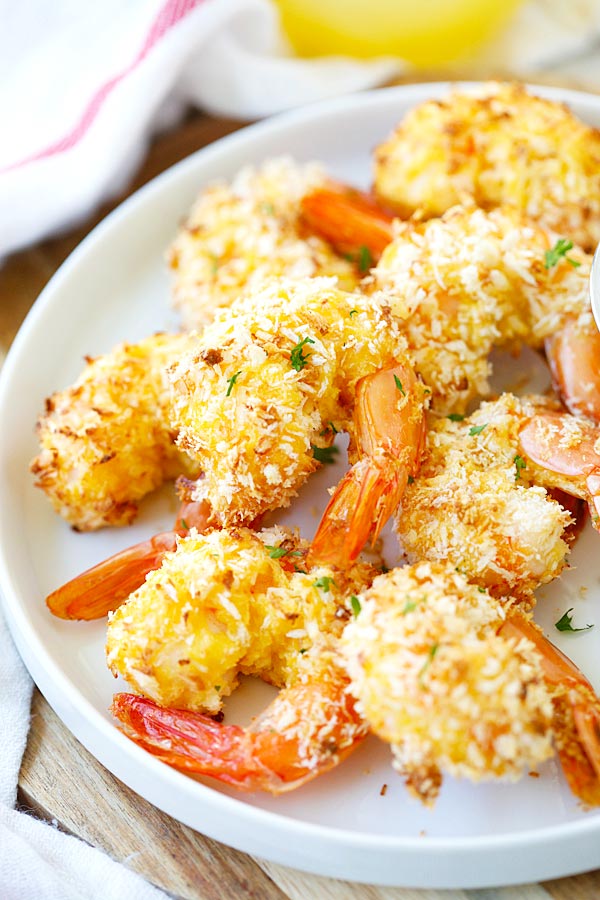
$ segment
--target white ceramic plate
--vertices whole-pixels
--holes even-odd
[[[329,102],[249,128],[203,150],[166,172],[116,210],[82,243],[45,290],[20,331],[3,370],[0,388],[0,475],[3,487],[0,515],[0,581],[6,615],[23,658],[44,695],[71,731],[111,772],[152,803],[193,828],[244,851],[302,869],[351,880],[417,887],[468,887],[498,885],[555,877],[600,866],[600,813],[580,811],[554,761],[543,766],[539,778],[524,777],[519,784],[475,786],[446,779],[436,808],[430,812],[411,799],[389,765],[389,750],[372,738],[336,770],[293,793],[278,798],[239,794],[211,783],[199,783],[165,766],[130,742],[114,726],[107,711],[114,690],[122,688],[106,670],[103,657],[104,623],[68,623],[51,617],[43,601],[49,591],[96,561],[171,524],[177,504],[168,488],[145,504],[135,527],[84,535],[74,533],[53,512],[42,493],[33,488],[27,464],[36,451],[33,427],[46,395],[72,381],[81,369],[83,353],[98,354],[122,339],[136,340],[160,328],[176,328],[175,316],[167,310],[168,278],[162,261],[164,250],[199,188],[214,176],[230,176],[244,164],[287,152],[301,160],[322,159],[338,177],[366,186],[370,178],[369,153],[409,108],[426,99],[446,93],[447,86],[434,84],[385,90]],[[582,535],[573,554],[574,569],[545,591],[537,620],[600,688],[600,538],[589,529]],[[314,506],[323,507],[325,487],[336,480],[343,465],[336,471],[326,466],[304,490],[302,499],[280,520],[301,523],[308,538],[315,523]],[[243,686],[228,707],[229,720],[247,721],[269,698],[271,689],[261,684]],[[600,98],[546,89],[543,94],[564,100],[585,120],[600,127]],[[597,622],[596,630],[579,635],[560,635],[551,624],[573,604],[579,623]],[[518,365],[533,364],[533,355]]]

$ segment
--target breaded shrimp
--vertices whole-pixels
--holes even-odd
[[[189,339],[183,335],[158,334],[135,344],[121,344],[109,353],[94,359],[89,358],[82,374],[72,386],[51,396],[46,402],[46,411],[36,424],[42,452],[30,463],[37,485],[45,491],[57,512],[78,530],[84,531],[109,526],[130,524],[136,515],[139,500],[167,479],[182,474],[194,475],[195,466],[175,444],[175,433],[169,421],[166,366],[178,359],[189,346]]]
[[[127,734],[141,746],[176,768],[217,778],[244,790],[265,790],[275,794],[292,789],[339,763],[366,734],[367,728],[357,711],[335,648],[345,623],[351,615],[351,596],[372,582],[373,567],[359,563],[342,574],[324,566],[307,566],[307,543],[277,528],[255,533],[245,528],[188,537],[109,620],[107,658],[114,673],[122,674],[144,697],[118,693],[111,708]],[[253,674],[281,688],[279,695],[249,728],[220,724],[197,712],[219,713],[223,699],[236,687],[239,674]]]
[[[421,563],[380,575],[359,599],[361,611],[345,631],[342,644],[347,660],[353,693],[359,698],[361,711],[375,733],[394,746],[394,765],[405,778],[409,789],[427,804],[435,800],[440,787],[442,771],[475,781],[493,778],[517,780],[524,770],[552,756],[551,730],[552,702],[543,682],[541,663],[532,645],[524,640],[516,645],[496,635],[509,609],[472,585],[449,564]]]
[[[503,204],[513,206],[590,252],[600,240],[600,133],[577,119],[565,105],[530,95],[522,85],[490,83],[474,90],[455,90],[446,99],[427,101],[411,111],[387,140],[377,148],[375,156],[375,190],[381,201],[405,217],[418,210],[427,217],[441,215],[444,211],[469,197],[486,210]]]
[[[511,593],[527,604],[536,588],[558,576],[565,565],[569,547],[565,530],[571,520],[569,514],[545,488],[558,489],[587,500],[597,514],[593,492],[599,488],[586,480],[593,477],[600,460],[587,455],[599,432],[540,397],[522,401],[510,394],[503,394],[497,401],[484,403],[468,418],[458,421],[447,418],[431,418],[420,472],[412,484],[408,486],[396,521],[399,538],[410,560],[448,560],[481,587],[489,588],[496,595]],[[553,440],[546,444],[537,434],[547,421],[554,430]],[[571,472],[560,446],[569,447],[573,462]],[[580,466],[576,474],[574,461]]]
[[[226,525],[246,523],[268,510],[288,505],[306,478],[317,469],[338,431],[349,431],[351,438],[349,456],[352,463],[358,460],[354,483],[363,485],[373,476],[377,483],[369,505],[370,514],[392,489],[401,491],[417,463],[421,446],[424,388],[415,378],[406,354],[406,344],[382,299],[342,292],[332,279],[279,280],[269,282],[244,296],[206,328],[193,351],[173,367],[170,374],[173,390],[173,423],[178,431],[178,445],[195,461],[202,473],[190,492],[194,500],[208,499],[216,521]],[[381,515],[375,512],[370,518],[380,523]],[[381,397],[378,411],[374,395]]]
[[[464,412],[470,401],[489,392],[489,352],[495,346],[513,349],[523,343],[546,351],[556,388],[571,412],[600,421],[600,335],[591,315],[587,289],[592,257],[513,207],[503,206],[487,212],[476,207],[455,206],[438,219],[395,221],[370,201],[367,211],[359,194],[338,187],[317,190],[303,199],[303,213],[307,226],[343,248],[366,246],[377,264],[362,286],[385,290],[395,316],[399,317],[418,370],[432,389],[432,407],[442,412]]]
[[[570,789],[588,805],[600,804],[600,703],[584,675],[555,648],[510,596],[498,600],[468,582],[450,563],[420,563],[378,577],[358,599],[360,615],[346,627],[342,640],[353,692],[359,700],[358,708],[375,732],[393,745],[394,764],[416,796],[430,805],[438,795],[443,771],[475,781],[493,778],[515,780],[527,769],[550,757],[554,740]]]
[[[229,306],[247,286],[257,286],[267,276],[307,277],[321,275],[338,276],[341,287],[352,290],[358,281],[359,273],[353,262],[336,254],[328,243],[302,229],[299,219],[299,206],[302,196],[326,180],[325,173],[317,162],[300,165],[285,157],[268,161],[258,168],[248,167],[241,170],[230,184],[220,181],[203,190],[169,250],[169,264],[174,273],[173,300],[188,328],[200,328],[212,320],[219,309]]]
[[[134,689],[162,705],[218,713],[224,699],[237,687],[240,674],[257,676],[281,688],[297,679],[301,657],[325,636],[338,637],[351,613],[349,598],[371,583],[376,571],[372,566],[358,562],[342,574],[326,566],[306,567],[307,542],[278,527],[257,532],[245,528],[215,531],[180,539],[177,551],[165,555],[161,567],[149,575],[145,583],[109,618],[107,637],[107,662],[114,675],[121,675]]]

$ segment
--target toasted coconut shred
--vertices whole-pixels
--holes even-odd
[[[475,781],[493,778],[516,780],[525,769],[551,756],[552,700],[544,684],[539,654],[528,640],[508,641],[496,635],[512,602],[499,603],[472,585],[449,564],[420,563],[376,577],[372,586],[361,595],[361,615],[345,629],[342,642],[354,693],[359,699],[359,709],[375,732],[394,747],[394,765],[405,778],[409,789],[427,804],[433,802],[440,788],[442,771]]]

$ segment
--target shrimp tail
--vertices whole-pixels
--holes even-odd
[[[338,252],[359,257],[361,250],[366,247],[374,263],[378,260],[385,248],[393,239],[392,222],[395,216],[380,207],[376,200],[370,195],[342,185],[332,183],[329,187],[317,189],[303,197],[301,205],[303,222],[308,228],[328,241]]]

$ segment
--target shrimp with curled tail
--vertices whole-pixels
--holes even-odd
[[[548,641],[512,598],[496,599],[470,583],[449,563],[420,563],[382,575],[359,598],[361,612],[343,633],[342,646],[358,707],[374,732],[393,745],[394,766],[405,779],[410,792],[430,806],[439,794],[443,772],[476,781],[492,779],[517,780],[526,770],[550,757],[555,746],[571,790],[587,805],[600,805],[600,702],[584,675]]]
[[[406,346],[384,298],[342,292],[331,279],[277,280],[264,283],[259,290],[249,292],[204,330],[194,349],[171,369],[173,423],[178,433],[177,444],[199,466],[200,478],[183,486],[185,499],[209,501],[214,522],[222,526],[243,524],[269,510],[287,506],[310,474],[317,469],[339,431],[350,433],[349,457],[352,467],[326,517],[334,523],[342,560],[354,560],[369,537],[373,540],[397,504],[409,478],[415,474],[423,444],[423,417],[429,391],[414,374]]]
[[[591,252],[600,240],[600,132],[579,120],[564,104],[532,95],[521,85],[490,82],[478,88],[456,89],[443,99],[424,102],[410,111],[391,136],[375,150],[374,189],[381,202],[404,217],[418,210],[427,217],[439,216],[449,208],[469,198],[483,209],[511,206]]]
[[[121,344],[108,354],[87,361],[84,371],[72,386],[51,396],[46,402],[46,413],[38,420],[37,429],[41,450],[31,464],[37,485],[45,491],[57,512],[77,530],[86,531],[108,526],[127,526],[135,518],[140,500],[165,480],[183,474],[192,477],[197,468],[175,444],[175,433],[169,418],[167,367],[189,347],[189,338],[184,335],[157,334],[136,344]]]
[[[411,562],[426,559],[434,561],[449,560],[481,587],[499,596],[509,592],[528,605],[536,588],[558,576],[566,564],[570,541],[568,528],[572,520],[563,495],[588,503],[596,529],[599,522],[600,454],[596,448],[600,430],[585,420],[569,415],[556,402],[537,396],[520,399],[505,393],[497,400],[483,403],[470,417],[430,418],[427,446],[419,473],[407,490],[397,514],[396,526],[400,541]]]
[[[504,205],[488,212],[472,206],[451,207],[440,219],[396,221],[369,201],[368,212],[354,192],[321,188],[303,200],[305,220],[315,231],[348,248],[354,228],[354,247],[367,246],[377,263],[362,287],[383,290],[407,340],[416,368],[432,390],[432,407],[442,413],[463,413],[473,400],[489,393],[490,352],[495,347],[513,350],[523,344],[545,351],[556,389],[571,412],[600,421],[600,335],[591,314],[588,293],[591,256],[520,211]],[[339,217],[345,222],[342,233],[337,226]]]
[[[334,648],[351,613],[350,597],[371,583],[375,570],[367,564],[355,564],[342,573],[325,565],[307,565],[308,543],[277,527],[256,533],[244,528],[182,538],[176,551],[166,554],[161,565],[109,620],[106,659],[114,674],[121,674],[141,695],[117,694],[112,707],[125,732],[137,743],[176,768],[214,777],[244,790],[264,790],[276,793],[291,789],[337,764],[365,736],[366,728],[348,691],[348,680]],[[207,716],[219,713],[224,699],[233,692],[241,674],[254,675],[281,688],[278,697],[248,729],[219,723]]]

